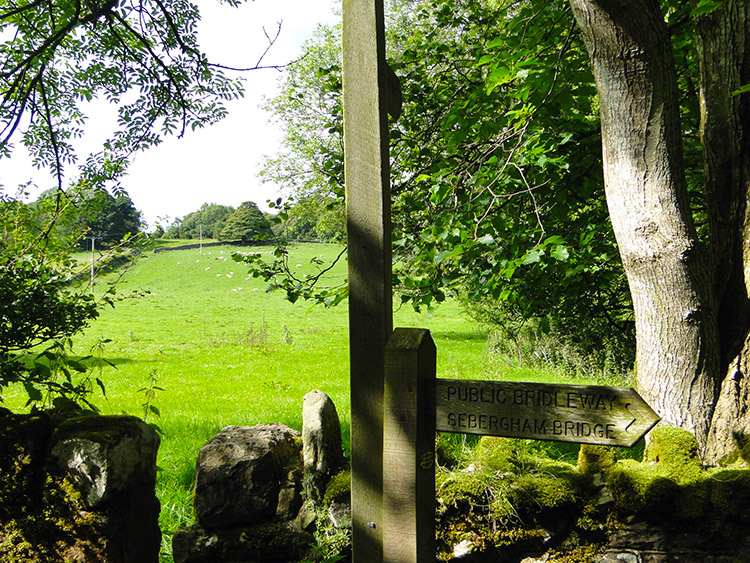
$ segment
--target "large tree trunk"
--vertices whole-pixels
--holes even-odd
[[[699,244],[691,214],[684,173],[676,78],[670,41],[657,0],[569,0],[589,52],[599,96],[602,133],[605,186],[610,215],[633,299],[637,335],[636,378],[639,392],[667,423],[688,429],[696,435],[702,447],[706,447],[720,376],[718,313],[709,261]]]
[[[750,6],[742,0],[729,0],[712,12],[696,17],[695,25],[700,72],[701,135],[704,149],[705,199],[708,227],[707,246],[699,245],[684,180],[675,71],[673,67],[670,41],[657,0],[569,0],[589,51],[598,89],[601,113],[606,191],[612,221],[633,298],[637,328],[637,385],[642,395],[668,423],[694,431],[706,461],[715,462],[740,448],[750,456],[750,347],[750,187],[750,94],[731,94],[750,80]]]
[[[706,460],[715,463],[738,447],[750,453],[746,448],[750,434],[750,313],[749,291],[750,285],[750,219],[747,202],[750,191],[750,94],[732,96],[732,92],[750,81],[750,6],[740,1],[730,1],[714,12],[696,19],[697,42],[701,74],[701,132],[704,148],[705,180],[711,226],[712,256],[716,258],[714,266],[716,293],[721,302],[719,320],[722,361],[725,371],[710,431]]]

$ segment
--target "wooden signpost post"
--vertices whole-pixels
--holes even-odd
[[[435,379],[436,350],[428,331],[419,329],[392,329],[390,189],[388,141],[388,114],[397,119],[401,101],[398,80],[385,61],[383,0],[343,0],[343,72],[344,138],[349,278],[353,563],[433,563],[435,554],[434,505],[435,497],[434,432],[441,431],[587,443],[630,446],[660,420],[632,389],[623,388]]]
[[[343,77],[345,169],[349,279],[351,435],[353,530],[353,558],[359,563],[378,563],[382,562],[383,494],[382,481],[384,362],[385,346],[392,333],[391,248],[388,116],[398,117],[401,99],[397,79],[385,60],[383,0],[344,0],[342,7],[343,21]]]

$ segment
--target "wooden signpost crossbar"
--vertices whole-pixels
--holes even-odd
[[[437,404],[435,426],[437,431],[604,445],[631,447],[660,420],[633,388],[620,387],[487,381],[474,381],[439,379],[434,382],[434,397]]]

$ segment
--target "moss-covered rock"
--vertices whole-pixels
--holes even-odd
[[[52,452],[56,444],[90,440],[96,429],[109,428],[115,436],[118,417],[82,417],[82,411],[42,412],[27,415],[15,415],[5,412],[0,415],[0,561],[17,562],[89,561],[131,563],[147,563],[157,561],[161,535],[158,526],[159,505],[154,493],[156,445],[148,456],[146,473],[118,475],[124,479],[115,486],[123,495],[109,498],[111,502],[93,509],[80,485],[77,473]],[[77,467],[86,467],[89,474],[105,472],[112,478],[113,464],[89,465],[89,460],[80,452],[68,459]],[[114,437],[107,436],[110,451],[117,451],[120,445]],[[126,444],[129,455],[140,449]],[[119,435],[128,434],[128,430],[120,430]]]
[[[73,553],[80,554],[86,558],[78,560],[108,561],[107,554],[108,519],[105,514],[85,510],[80,494],[67,476],[47,474],[42,483],[38,483],[38,490],[41,494],[40,504],[28,507],[23,515],[2,519],[0,537],[0,551],[3,561],[23,561],[32,562],[77,560],[67,557]]]
[[[331,477],[326,487],[321,504],[323,509],[327,510],[333,502],[349,502],[351,491],[351,472],[350,468],[346,467]]]
[[[713,469],[708,471],[707,476],[711,483],[710,496],[711,511],[722,514],[727,521],[737,523],[750,523],[750,470]]]
[[[519,446],[519,441],[512,439],[493,437],[495,436],[483,436],[478,443],[474,453],[473,458],[482,471],[497,472],[510,472],[517,471],[519,467],[524,461],[524,452]]]
[[[698,456],[697,442],[691,434],[681,429],[670,427],[660,427],[651,432],[651,440],[644,453],[644,460],[640,463],[630,460],[623,460],[610,467],[606,473],[608,485],[614,493],[617,509],[621,515],[632,514],[649,519],[683,521],[701,517],[709,509],[711,484],[707,478],[707,474]]]
[[[528,556],[539,557],[542,547],[550,559],[562,563],[587,563],[601,557],[611,536],[620,537],[618,530],[628,528],[634,521],[653,528],[655,537],[690,537],[690,549],[711,551],[741,544],[750,521],[750,471],[735,469],[706,469],[699,460],[696,440],[684,430],[664,427],[653,432],[643,460],[619,459],[620,449],[599,446],[581,446],[576,466],[544,457],[542,449],[518,440],[483,437],[472,455],[467,455],[464,467],[438,473],[438,536],[442,559],[450,559],[456,545],[501,560],[520,560]]]
[[[478,443],[466,466],[452,471],[440,470],[436,477],[437,489],[438,543],[442,558],[450,558],[455,550],[482,553],[500,560],[521,560],[524,555],[539,554],[559,540],[576,520],[583,503],[582,493],[586,482],[584,476],[572,464],[539,455],[539,449],[533,442],[505,438],[483,437]]]
[[[688,479],[702,471],[703,467],[699,457],[697,440],[691,433],[681,428],[662,426],[651,431],[649,435],[650,439],[645,449],[643,462],[648,463],[660,463],[663,467],[675,470],[675,478],[683,480]]]
[[[52,460],[64,471],[72,477],[82,495],[88,509],[95,509],[108,503],[119,503],[124,493],[133,494],[128,489],[134,482],[155,483],[156,473],[156,457],[160,441],[158,434],[142,420],[133,416],[83,416],[63,418],[51,436],[50,447]]]
[[[691,434],[676,428],[662,427],[653,431],[642,462],[620,460],[605,471],[606,484],[613,492],[615,501],[612,507],[612,515],[622,523],[633,517],[664,529],[688,530],[699,544],[709,549],[735,543],[745,535],[744,529],[750,522],[750,472],[744,470],[706,469],[699,460],[697,443]]]
[[[32,507],[39,506],[41,502],[42,487],[45,477],[44,466],[50,437],[54,428],[49,415],[42,413],[31,415],[15,415],[5,410],[0,416],[0,520],[5,521],[28,514]]]
[[[346,465],[342,470],[331,477],[327,484],[326,489],[321,499],[313,504],[313,510],[315,517],[314,533],[315,547],[310,554],[308,560],[318,561],[336,557],[347,557],[351,555],[352,518],[351,511],[351,469]]]
[[[287,523],[275,521],[250,524],[245,526],[216,529],[206,529],[197,524],[177,531],[173,538],[173,554],[175,563],[215,563],[219,561],[295,561],[304,557],[312,540],[310,535],[295,528]]]
[[[615,464],[616,460],[616,451],[613,447],[585,444],[580,445],[577,466],[578,471],[584,474],[596,474],[607,470]]]

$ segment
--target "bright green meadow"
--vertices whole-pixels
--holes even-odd
[[[171,536],[176,528],[193,523],[191,500],[196,456],[201,445],[224,426],[280,422],[301,430],[302,397],[314,388],[323,390],[336,402],[346,441],[349,415],[348,350],[348,321],[346,304],[333,308],[288,302],[282,292],[266,293],[266,283],[247,276],[247,267],[231,259],[237,247],[219,246],[196,249],[143,254],[125,273],[117,286],[118,298],[76,342],[76,353],[85,354],[99,340],[108,339],[103,355],[117,367],[104,369],[101,375],[106,387],[106,399],[97,388],[92,399],[106,415],[123,412],[143,416],[149,387],[156,393],[152,403],[158,413],[144,412],[148,421],[158,425],[163,433],[158,462],[157,492],[162,504],[161,524],[164,535],[162,562],[171,561]],[[395,326],[416,326],[430,329],[438,349],[438,377],[551,381],[554,374],[518,368],[486,352],[486,332],[470,321],[456,302],[449,301],[433,311],[416,313],[408,305],[395,311]],[[331,260],[341,251],[337,245],[301,244],[291,249],[290,268],[297,273],[314,272],[313,257]],[[342,261],[327,276],[328,283],[339,283],[345,279],[346,264]],[[115,273],[97,278],[96,292],[104,291]],[[21,394],[6,396],[8,407],[23,406]],[[255,251],[268,252],[271,247],[256,247]]]

